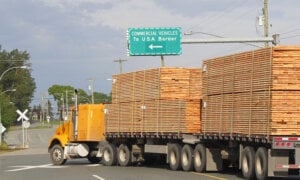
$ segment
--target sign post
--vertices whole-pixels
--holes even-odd
[[[22,137],[23,141],[23,148],[25,148],[25,127],[26,129],[30,127],[29,119],[26,115],[26,114],[28,111],[28,109],[27,109],[23,112],[22,113],[19,109],[15,111],[20,115],[18,119],[16,120],[18,121],[22,120],[22,129],[23,139]],[[27,142],[27,130],[26,132],[26,144]]]
[[[182,53],[181,42],[181,27],[163,27],[161,28],[129,28],[127,34],[128,32],[128,54],[131,56],[153,56],[174,55],[179,55]]]

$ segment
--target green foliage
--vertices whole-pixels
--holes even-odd
[[[70,86],[58,85],[52,85],[48,90],[49,95],[51,95],[53,96],[55,101],[57,101],[57,106],[59,107],[67,101],[72,101],[72,93],[74,92],[74,88]],[[68,99],[65,98],[68,97]]]
[[[60,109],[64,106],[62,105],[68,103],[69,108],[70,106],[74,105],[74,94],[75,88],[70,86],[60,85],[52,85],[48,90],[49,95],[52,95],[57,103],[57,106],[61,108]],[[79,89],[77,90],[78,94],[78,104],[87,104],[92,102],[91,99],[92,99],[90,95],[88,95],[83,89]],[[98,104],[99,103],[106,103],[111,101],[111,95],[107,95],[103,93],[98,92],[94,92],[94,103]]]
[[[4,127],[10,127],[12,125],[13,121],[17,119],[16,109],[17,109],[15,105],[11,102],[9,96],[5,94],[2,94],[1,97],[0,107],[1,115],[1,121]]]
[[[97,104],[102,103],[106,103],[111,102],[111,96],[109,96],[103,93],[98,92],[94,92],[94,102]]]
[[[30,55],[25,51],[20,51],[16,49],[9,52],[5,50],[2,50],[0,45],[0,77],[2,74],[2,78],[0,81],[0,91],[1,95],[0,102],[1,108],[2,122],[6,128],[13,124],[16,120],[17,116],[16,109],[24,110],[29,108],[29,104],[33,95],[34,91],[36,87],[34,80],[31,76],[31,73],[29,69],[24,69],[18,68],[25,65],[30,68],[29,58],[30,60]],[[11,92],[12,88],[17,90],[15,92]]]

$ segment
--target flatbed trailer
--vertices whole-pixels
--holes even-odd
[[[265,179],[269,177],[284,177],[295,176],[299,179],[300,159],[300,129],[299,125],[300,111],[300,70],[300,46],[295,46],[265,48],[204,61],[200,74],[198,69],[194,70],[178,68],[162,68],[117,75],[113,77],[113,99],[112,104],[98,105],[76,105],[72,113],[72,118],[57,130],[56,134],[52,137],[49,143],[49,150],[53,164],[62,165],[67,159],[87,157],[93,164],[102,160],[103,164],[109,166],[113,165],[128,166],[136,162],[146,162],[155,160],[168,162],[171,170],[178,170],[202,172],[211,171],[222,171],[229,167],[240,168],[245,179]]]
[[[139,157],[143,157],[143,154],[154,153],[167,155],[166,162],[170,165],[170,169],[175,170],[183,169],[185,171],[190,171],[194,170],[198,172],[213,171],[223,171],[226,166],[238,168],[242,170],[243,176],[247,179],[252,179],[256,177],[258,179],[264,179],[268,177],[282,177],[295,176],[299,177],[300,159],[300,138],[291,136],[285,137],[278,136],[266,137],[257,136],[249,137],[237,134],[232,136],[224,134],[220,136],[217,134],[184,134],[170,133],[157,135],[149,133],[144,135],[127,133],[106,133],[106,137],[108,142],[106,146],[110,146],[111,149],[118,147],[121,148],[115,156],[116,160],[111,161],[112,156],[107,156],[108,159],[103,158],[106,165],[114,165],[118,162],[123,161],[118,158],[123,157],[123,160],[137,161]],[[125,163],[118,163],[127,166],[132,162]],[[129,158],[130,154],[137,159]],[[107,147],[104,151],[109,151]],[[135,145],[135,151],[132,150]],[[110,155],[114,152],[109,152]]]

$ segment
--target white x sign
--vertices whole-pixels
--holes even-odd
[[[25,119],[27,121],[30,119],[25,115],[28,111],[28,109],[27,109],[23,112],[22,113],[19,109],[15,111],[20,115],[18,119],[16,120],[19,121],[22,119]]]

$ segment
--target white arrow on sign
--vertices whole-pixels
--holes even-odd
[[[152,44],[150,44],[149,47],[151,50],[154,49],[159,49],[164,47],[161,45],[156,45],[156,46]]]
[[[22,113],[19,109],[15,111],[20,115],[18,119],[16,120],[19,121],[22,119],[25,119],[27,121],[30,119],[25,115],[28,111],[28,109],[27,109],[23,112]]]
[[[0,123],[0,132],[1,134],[5,132],[6,128],[1,124],[3,123]]]

